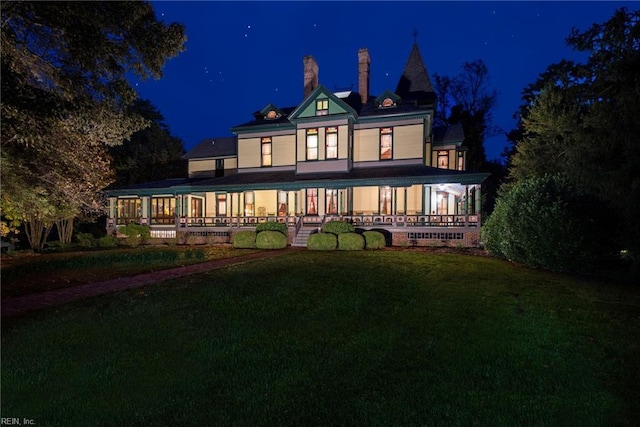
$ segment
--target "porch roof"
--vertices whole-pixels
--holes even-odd
[[[427,185],[452,183],[461,184],[479,184],[488,177],[489,173],[472,173],[441,169],[420,165],[396,166],[361,168],[355,168],[348,172],[331,172],[296,174],[294,170],[284,171],[265,171],[246,173],[238,173],[222,177],[178,180],[168,180],[144,184],[108,191],[107,194],[112,197],[131,194],[146,195],[165,193],[178,194],[186,194],[194,192],[227,192],[257,190],[296,190],[320,187],[337,189],[358,186],[387,186],[400,187],[421,184]]]

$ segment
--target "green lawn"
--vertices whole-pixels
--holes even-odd
[[[408,251],[322,252],[303,251],[189,277],[138,290],[123,292],[2,321],[2,417],[28,417],[40,425],[123,425],[508,425],[635,425],[640,417],[640,290],[524,269],[490,258]]]

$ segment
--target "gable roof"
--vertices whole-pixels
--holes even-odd
[[[237,139],[234,135],[230,137],[222,137],[208,138],[203,140],[182,156],[183,159],[191,159],[236,156],[237,154]]]
[[[428,101],[432,98],[435,100],[435,92],[417,45],[418,44],[414,44],[404,69],[397,86],[395,93],[405,99],[412,99]]]
[[[307,110],[318,98],[325,98],[330,101],[329,108],[329,116],[333,115],[331,106],[333,105],[338,110],[338,114],[346,114],[358,117],[357,116],[357,112],[348,104],[325,87],[323,85],[319,85],[314,91],[310,93],[308,97],[289,115],[289,120],[293,121],[299,118],[309,117]],[[315,113],[315,109],[312,117],[316,118]]]

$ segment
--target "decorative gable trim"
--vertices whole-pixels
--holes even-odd
[[[357,114],[355,110],[326,88],[320,84],[289,116],[289,120],[294,123],[305,119],[339,115],[347,115],[356,118]],[[328,110],[325,116],[317,116],[316,111],[317,101],[323,101],[328,100]]]

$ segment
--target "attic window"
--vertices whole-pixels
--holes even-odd
[[[395,105],[394,101],[390,98],[389,97],[385,98],[381,104],[381,107],[390,107]]]
[[[275,119],[279,117],[279,115],[275,110],[271,110],[267,113],[266,118],[267,119]]]
[[[328,99],[318,99],[316,102],[316,115],[319,116],[324,115],[328,115],[328,108],[329,106]]]

